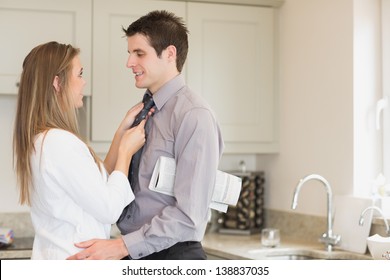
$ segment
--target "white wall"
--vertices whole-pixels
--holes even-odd
[[[342,194],[368,195],[373,181],[378,172],[379,156],[376,145],[378,137],[377,133],[373,128],[375,123],[372,115],[378,89],[378,79],[379,57],[374,55],[378,52],[379,44],[378,33],[372,32],[373,28],[379,30],[379,0],[286,0],[279,12],[279,69],[280,121],[280,153],[275,156],[258,156],[258,162],[265,164],[267,180],[266,206],[271,209],[290,210],[294,189],[300,178],[311,173],[317,173],[328,179],[335,195]],[[302,188],[296,212],[326,216],[326,191],[319,182],[309,182]]]

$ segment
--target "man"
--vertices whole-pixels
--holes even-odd
[[[90,240],[76,245],[86,249],[71,257],[77,259],[195,259],[207,259],[200,242],[203,238],[210,213],[209,209],[219,160],[222,154],[223,143],[218,124],[212,111],[204,100],[188,88],[181,73],[188,51],[187,29],[180,17],[166,11],[153,11],[132,23],[125,31],[127,37],[129,58],[126,66],[131,69],[135,77],[135,83],[138,88],[145,88],[147,94],[152,95],[155,104],[154,115],[148,119],[146,126],[147,140],[142,152],[136,179],[132,184],[135,196],[135,200],[124,211],[117,224],[123,236],[114,240]],[[174,186],[174,197],[151,191],[148,187],[154,167],[160,156],[174,158],[176,162],[176,176]]]

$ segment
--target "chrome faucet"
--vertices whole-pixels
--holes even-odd
[[[310,180],[317,180],[323,183],[326,188],[327,194],[327,231],[320,237],[320,242],[324,243],[328,252],[332,252],[332,247],[340,242],[342,236],[333,234],[332,223],[333,218],[332,217],[332,192],[331,187],[329,183],[326,179],[319,175],[315,174],[311,174],[301,179],[296,187],[291,208],[294,210],[297,206],[299,192],[304,183]]]
[[[378,211],[381,215],[383,219],[385,224],[386,230],[387,235],[390,236],[390,228],[386,218],[385,217],[382,211],[379,207],[375,206],[370,206],[368,207],[362,211],[361,216],[360,214],[359,224],[361,227],[364,223],[364,214],[369,210],[374,210]]]

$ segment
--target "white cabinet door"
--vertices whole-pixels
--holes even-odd
[[[226,146],[225,153],[265,153],[277,151],[274,79],[274,10],[270,8],[198,3],[188,3],[188,12],[187,19],[190,32],[190,46],[187,64],[187,78],[189,87],[206,98],[216,113],[219,121]]]
[[[85,91],[86,96],[90,94],[91,60],[91,24],[92,0],[84,0],[82,1],[74,0],[0,0],[0,35],[1,39],[0,64],[0,94],[17,94],[23,60],[32,48],[39,44],[51,41],[57,41],[63,43],[71,44],[81,49],[81,60],[85,70],[84,78],[88,81]]]
[[[163,9],[170,11],[185,19],[185,3],[172,1],[160,1],[116,0],[111,1],[101,0],[94,0],[93,35],[93,70],[94,68],[93,79],[92,114],[92,133],[91,138],[97,150],[104,152],[107,147],[98,148],[99,142],[110,142],[119,123],[130,108],[137,103],[142,100],[144,89],[137,89],[134,84],[134,77],[131,70],[127,69],[126,66],[128,56],[127,49],[127,39],[121,27],[127,28],[129,24],[151,11]]]

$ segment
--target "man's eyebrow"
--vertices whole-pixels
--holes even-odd
[[[129,55],[131,53],[141,52],[145,52],[141,49],[136,49],[132,51],[128,50]]]

